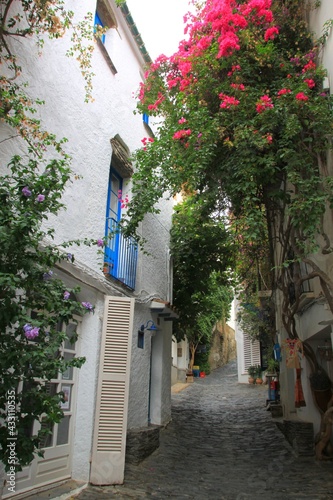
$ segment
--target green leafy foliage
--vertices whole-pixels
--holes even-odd
[[[174,304],[180,312],[180,318],[175,327],[175,335],[180,339],[186,335],[189,342],[192,355],[192,365],[194,360],[193,356],[199,343],[209,344],[215,323],[223,317],[227,320],[232,298],[232,276],[231,269],[233,261],[233,249],[224,224],[224,216],[216,212],[213,218],[211,214],[211,199],[203,196],[191,195],[176,207],[171,234],[171,249],[174,261]]]
[[[249,0],[236,3],[228,0],[213,0],[200,6],[194,16],[188,16],[187,39],[180,43],[178,52],[169,57],[160,56],[147,71],[145,82],[140,89],[138,111],[162,118],[154,140],[135,153],[136,169],[134,177],[133,197],[129,206],[129,219],[126,228],[127,234],[134,234],[145,213],[157,210],[156,203],[163,193],[185,192],[200,198],[214,200],[209,205],[211,220],[220,206],[227,217],[225,228],[236,252],[236,264],[242,287],[251,294],[258,290],[258,278],[262,269],[266,269],[267,288],[280,288],[283,295],[282,321],[290,337],[297,335],[293,319],[301,293],[302,283],[285,263],[291,261],[295,264],[305,259],[309,262],[311,278],[317,273],[326,284],[323,290],[333,311],[331,280],[306,256],[321,249],[319,243],[325,239],[327,253],[332,248],[323,223],[324,212],[332,205],[332,183],[328,180],[327,151],[331,149],[332,117],[331,96],[324,91],[322,85],[326,72],[320,65],[320,52],[330,27],[328,22],[325,37],[315,42],[305,20],[307,2],[294,0],[253,2]],[[296,304],[291,301],[289,293],[292,284],[296,289]],[[190,262],[195,249],[189,244],[186,257]],[[204,255],[206,241],[200,239]],[[200,283],[200,269],[196,269]]]

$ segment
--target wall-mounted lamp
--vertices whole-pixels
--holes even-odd
[[[141,325],[140,329],[143,333],[144,330],[155,332],[159,330],[158,329],[155,324],[152,320],[148,320],[146,324],[147,325]]]

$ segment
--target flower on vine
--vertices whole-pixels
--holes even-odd
[[[267,29],[264,36],[265,41],[272,40],[275,38],[275,35],[279,34],[279,31],[277,27],[271,27]]]
[[[82,306],[90,312],[90,311],[94,311],[94,306],[89,302],[81,302]]]
[[[103,247],[104,245],[104,241],[102,239],[98,239],[97,242],[97,246],[99,247]]]
[[[273,136],[270,134],[266,134],[266,139],[269,144],[271,144],[273,141]]]
[[[36,338],[39,334],[39,332],[40,328],[36,327],[34,327],[30,324],[25,324],[23,328],[25,337],[30,340],[32,340]]]
[[[65,291],[63,295],[64,300],[68,300],[70,297],[70,292],[66,291]]]
[[[245,89],[245,88],[244,84],[240,84],[232,83],[230,86],[233,88],[237,90],[244,91]]]
[[[278,90],[277,96],[279,97],[283,95],[285,95],[292,92],[290,91],[292,90],[285,88],[281,89],[279,92]]]
[[[26,197],[30,197],[32,193],[31,192],[27,186],[25,186],[22,190],[22,194]]]
[[[158,106],[165,100],[165,98],[161,92],[158,92],[158,99],[154,102],[156,103],[148,105],[148,110],[157,110]]]
[[[316,68],[316,64],[311,60],[310,59],[309,63],[308,63],[303,67],[302,72],[302,73],[306,73],[308,71],[315,70]]]
[[[191,130],[189,129],[185,130],[182,130],[178,131],[173,135],[173,139],[178,140],[183,139],[191,135]]]
[[[271,99],[269,96],[265,95],[261,97],[259,102],[257,102],[256,108],[256,112],[261,113],[267,109],[275,107],[271,101]]]
[[[306,96],[303,92],[299,92],[301,93],[296,94],[295,98],[300,101],[307,101],[309,99],[308,96]]]
[[[235,98],[231,96],[228,96],[222,93],[218,95],[220,96],[219,97],[222,101],[220,105],[220,108],[230,109],[233,106],[238,106],[240,103],[240,101]]]
[[[298,57],[293,57],[295,58],[290,58],[290,62],[296,66],[300,64],[300,58]]]
[[[43,279],[46,280],[46,281],[51,279],[53,275],[53,271],[49,270],[49,271],[43,274]]]
[[[39,203],[43,202],[45,199],[45,195],[41,194],[38,194],[36,198],[36,201]]]
[[[183,117],[177,121],[179,122],[177,123],[182,124],[187,122],[187,120]]]
[[[239,65],[233,65],[231,69],[232,70],[228,72],[227,75],[229,77],[233,76],[234,72],[241,71],[241,66]]]
[[[73,259],[73,254],[69,253],[67,253],[67,260],[72,261]]]
[[[304,80],[307,84],[310,89],[314,88],[315,86],[316,85],[314,80],[312,79],[304,79]]]

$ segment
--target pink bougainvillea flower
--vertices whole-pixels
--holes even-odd
[[[267,29],[264,36],[265,41],[273,40],[278,33],[279,35],[279,31],[277,27],[271,27]]]
[[[265,95],[260,98],[259,102],[257,102],[256,107],[256,111],[259,113],[261,113],[267,109],[273,108],[274,106],[272,102],[270,97],[266,95]]]
[[[178,140],[184,139],[185,138],[191,135],[191,130],[189,129],[185,130],[182,130],[178,131],[173,135],[173,139]]]
[[[241,71],[241,66],[239,65],[233,65],[231,69],[232,70],[228,72],[227,76],[232,76],[234,72],[239,71]]]
[[[103,247],[104,245],[104,243],[102,239],[98,239],[97,242],[97,246],[99,247]]]
[[[235,98],[231,96],[228,96],[222,93],[218,95],[220,96],[219,97],[222,101],[220,105],[220,109],[221,108],[229,109],[234,106],[238,106],[240,103],[240,101]]]
[[[64,300],[68,300],[70,297],[70,292],[66,291],[65,291],[63,295]]]
[[[122,209],[127,208],[129,202],[129,198],[127,194],[125,195],[125,199],[120,200],[121,202],[121,207]]]
[[[291,93],[291,90],[286,88],[281,89],[279,92],[278,90],[277,96],[279,97],[283,95],[285,95]]]
[[[152,104],[148,105],[148,110],[152,111],[153,110],[157,110],[158,106],[165,100],[165,98],[161,92],[158,92],[158,97],[154,104]]]
[[[304,80],[307,84],[310,89],[314,88],[315,86],[316,85],[314,80],[312,79],[304,79]]]
[[[179,122],[177,123],[182,124],[187,122],[187,120],[183,117],[177,121]]]
[[[305,72],[311,71],[316,69],[316,65],[312,60],[304,66],[302,70],[302,73],[307,73]]]
[[[245,89],[245,88],[244,84],[240,84],[232,83],[230,86],[233,88],[237,90],[244,91]]]
[[[45,199],[45,195],[41,194],[38,194],[36,198],[36,200],[38,203],[42,203]]]
[[[267,134],[266,137],[267,142],[270,144],[273,142],[273,136],[271,134]]]
[[[306,96],[303,92],[299,92],[301,93],[296,94],[295,98],[300,101],[307,101],[309,99],[308,96]]]

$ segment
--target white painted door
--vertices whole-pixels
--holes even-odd
[[[128,400],[132,334],[133,327],[134,299],[108,296],[105,301],[103,329],[96,411],[93,450],[91,468],[90,482],[97,485],[116,484],[122,484],[124,476]]]
[[[42,447],[44,451],[44,458],[36,457],[30,465],[26,467],[16,475],[16,493],[20,493],[34,488],[43,486],[53,482],[71,477],[71,457],[74,419],[75,399],[75,368],[71,367],[64,373],[59,373],[57,377],[46,384],[49,392],[54,394],[60,391],[64,391],[66,402],[61,404],[64,412],[64,417],[59,424],[54,424],[51,429],[52,433],[46,437]],[[61,355],[66,359],[70,359],[74,357],[76,353],[76,343],[72,344],[66,339],[60,351]],[[66,332],[69,338],[77,334],[78,324],[71,323],[66,326]],[[32,430],[34,435],[42,425],[36,421]],[[8,498],[11,496],[5,494],[3,498]]]
[[[243,334],[244,344],[244,362],[243,373],[247,373],[247,369],[252,365],[260,365],[261,363],[260,343],[257,339],[253,341],[246,333]]]

